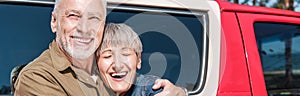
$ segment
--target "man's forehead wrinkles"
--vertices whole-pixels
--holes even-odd
[[[72,13],[80,14],[83,13],[79,10],[71,9],[69,9],[65,11],[65,14]]]
[[[92,15],[103,16],[103,12],[98,12],[85,10],[81,11],[81,10],[72,9],[68,9],[64,12],[67,13],[72,13],[70,12],[75,13],[82,14],[83,13],[87,13],[88,15]]]
[[[99,12],[87,12],[89,16],[90,15],[96,15],[100,16],[102,14]]]
[[[102,18],[103,16],[103,19],[106,15],[103,14],[103,12],[88,12],[88,15],[91,16],[96,16]]]

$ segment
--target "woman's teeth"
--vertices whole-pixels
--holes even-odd
[[[126,76],[127,72],[122,72],[118,73],[113,73],[110,75],[114,78],[121,78],[125,76]]]

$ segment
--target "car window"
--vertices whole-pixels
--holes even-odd
[[[142,66],[141,70],[138,70],[138,73],[143,74],[150,74],[159,76],[163,78],[168,79],[175,84],[180,86],[185,87],[190,91],[196,88],[199,80],[201,70],[202,70],[202,55],[204,37],[203,35],[204,25],[202,22],[204,18],[204,13],[199,12],[198,11],[199,15],[191,15],[189,10],[179,10],[171,9],[151,8],[143,7],[123,6],[121,5],[117,7],[110,8],[107,18],[107,22],[125,23],[132,27],[139,35],[141,39],[143,45],[142,62]]]
[[[276,23],[272,23],[258,22],[254,24],[254,26],[257,43],[259,49],[262,66],[264,73],[264,77],[268,93],[270,96],[279,95],[300,95],[300,59],[300,32],[300,25],[290,24]]]
[[[206,13],[202,12],[179,9],[152,8],[120,5],[121,6],[110,7],[108,11],[107,23],[111,22],[118,23],[125,23],[132,27],[139,35],[142,41],[143,46],[142,61],[142,69],[138,70],[138,73],[143,74],[150,74],[159,76],[162,78],[168,79],[175,84],[186,88],[190,91],[195,90],[200,85],[200,77],[205,78],[205,67],[203,67],[206,63],[202,61],[203,56],[207,56],[207,54],[203,54],[203,50],[209,46],[204,44],[203,41],[207,41],[207,36],[203,35],[204,31],[208,24],[204,24],[203,22],[207,22]],[[10,94],[10,84],[9,79],[11,70],[16,66],[24,64],[27,64],[41,54],[44,50],[48,48],[49,44],[55,36],[55,34],[51,32],[50,23],[52,7],[50,6],[43,6],[15,4],[0,4],[0,31],[2,34],[0,40],[4,43],[0,48],[0,71],[1,69],[0,78],[0,94]]]
[[[43,50],[47,49],[49,44],[53,39],[55,35],[51,32],[50,25],[50,20],[51,12],[52,8],[48,7],[34,6],[20,5],[4,4],[0,4],[0,28],[1,36],[0,41],[2,41],[0,48],[0,63],[1,61],[0,68],[1,72],[0,73],[0,94],[10,94],[10,73],[14,66],[28,63],[41,54]]]

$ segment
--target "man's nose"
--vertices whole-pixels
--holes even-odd
[[[86,17],[81,17],[83,18],[80,18],[78,23],[76,27],[79,33],[80,32],[84,33],[88,32],[88,21],[87,23],[88,20],[84,18]]]

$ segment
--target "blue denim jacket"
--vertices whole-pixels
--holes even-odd
[[[156,79],[159,79],[159,77],[151,75],[140,75],[138,74],[136,79],[135,84],[132,85],[130,89],[126,94],[126,96],[153,96],[158,93],[162,91],[163,89],[161,88],[157,90],[153,90],[152,88],[154,84]]]

